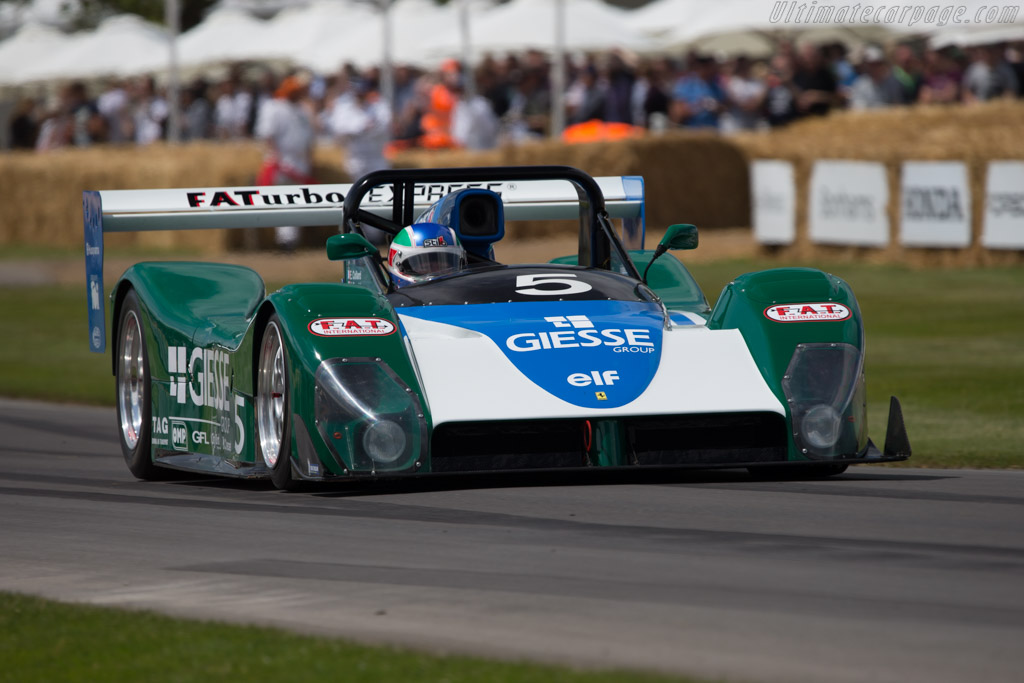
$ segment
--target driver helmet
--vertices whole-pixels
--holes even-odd
[[[396,235],[391,244],[387,262],[387,267],[397,287],[423,282],[439,276],[460,272],[466,266],[466,254],[453,228],[434,223],[419,223],[405,228]]]

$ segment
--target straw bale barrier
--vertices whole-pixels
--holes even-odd
[[[692,223],[704,228],[749,226],[750,219],[749,164],[742,151],[728,140],[711,133],[676,132],[665,136],[570,145],[549,141],[482,152],[471,152],[456,150],[440,152],[409,152],[399,155],[395,164],[407,167],[441,167],[550,164],[574,166],[594,176],[638,175],[644,177],[647,227],[652,230],[662,230],[672,223]],[[575,225],[564,221],[510,225],[508,231],[514,239],[577,229]]]
[[[1002,265],[1024,263],[1024,252],[987,250],[980,243],[985,203],[985,181],[988,162],[992,160],[1024,160],[1024,101],[999,101],[969,106],[935,106],[838,113],[828,117],[802,121],[768,134],[745,134],[731,138],[752,159],[782,159],[793,163],[797,197],[796,217],[797,237],[793,245],[785,247],[765,247],[763,251],[789,259],[812,259],[824,257],[929,266]],[[821,159],[839,159],[876,161],[885,164],[889,186],[889,205],[890,243],[886,249],[813,245],[808,238],[808,202],[811,172],[814,162]],[[903,248],[899,243],[900,203],[900,174],[903,161],[935,161],[939,160],[961,161],[966,165],[971,196],[972,230],[971,245],[965,249]]]
[[[543,164],[567,164],[595,175],[641,175],[645,177],[648,228],[657,231],[672,223],[687,222],[706,228],[750,225],[749,160],[759,158],[788,160],[794,164],[797,194],[797,241],[789,247],[764,248],[764,253],[790,259],[844,258],[923,265],[977,265],[1024,263],[1024,252],[984,250],[980,245],[986,166],[991,159],[1024,159],[1024,102],[1001,102],[972,106],[899,108],[872,112],[844,112],[820,119],[802,121],[782,130],[725,137],[705,133],[675,132],[655,137],[573,145],[548,141],[481,152],[452,151],[407,151],[394,160],[397,167],[432,167]],[[251,185],[261,160],[261,144],[254,142],[229,143],[205,142],[178,146],[110,147],[62,150],[46,154],[10,153],[0,155],[0,245],[42,245],[73,248],[81,245],[81,190]],[[848,159],[878,161],[886,164],[890,188],[890,245],[884,249],[812,245],[808,238],[807,203],[811,169],[817,159]],[[899,172],[904,160],[959,160],[967,164],[972,198],[973,240],[967,249],[914,249],[899,247]],[[240,247],[270,246],[271,231],[203,231],[109,235],[108,245],[221,252]],[[320,182],[349,182],[341,168],[342,151],[330,145],[316,149],[315,174]],[[531,226],[509,226],[512,238],[575,230],[570,221]],[[321,244],[330,227],[304,234],[306,245]]]
[[[82,245],[81,191],[88,189],[123,189],[252,185],[261,160],[261,145],[254,142],[230,143],[205,142],[174,146],[158,144],[142,148],[113,146],[63,150],[42,154],[20,152],[0,155],[0,245],[43,245],[68,248]],[[476,153],[461,151],[403,153],[394,161],[397,167],[426,167],[539,164],[568,164],[596,175],[644,175],[647,181],[648,225],[660,229],[674,222],[693,222],[705,227],[749,225],[748,166],[739,149],[715,136],[679,134],[660,138],[567,146],[548,142]],[[271,231],[196,230],[192,231],[108,234],[105,242],[112,247],[139,246],[158,249],[200,250],[210,254],[241,247],[271,246]],[[330,145],[317,148],[314,174],[320,182],[350,182],[341,168],[342,151]],[[577,228],[565,220],[518,234],[525,237],[551,230],[570,231]],[[330,228],[303,232],[306,245],[322,244]]]
[[[0,245],[37,245],[66,248],[82,247],[82,191],[101,189],[133,189],[252,185],[261,161],[263,148],[256,142],[223,143],[203,142],[177,146],[155,144],[144,148],[108,146],[81,149],[71,148],[46,153],[14,152],[0,155]],[[105,244],[110,247],[141,247],[159,250],[180,250],[219,253],[241,242],[241,231],[215,230],[190,230],[181,232],[120,233],[106,235]],[[339,169],[340,153],[335,149],[317,150],[315,173],[325,182],[344,182],[344,176]],[[269,241],[269,231],[260,231],[259,244]]]

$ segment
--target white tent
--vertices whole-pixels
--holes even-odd
[[[967,47],[996,44],[1004,42],[1024,42],[1024,22],[1015,24],[988,26],[982,28],[968,29],[958,27],[952,30],[937,33],[929,39],[929,46],[935,49],[939,49],[950,46]]]
[[[821,6],[795,2],[779,2],[775,0],[717,0],[713,3],[700,3],[699,9],[676,18],[670,12],[687,6],[686,0],[660,0],[659,4],[665,11],[660,18],[671,28],[656,38],[656,49],[662,51],[675,51],[694,48],[712,51],[722,49],[733,52],[767,53],[778,38],[796,38],[817,42],[842,42],[853,45],[871,41],[883,41],[912,31],[913,27],[894,22],[875,21],[873,16],[864,22],[863,15],[850,11],[852,6],[840,5]],[[657,24],[657,15],[653,13],[644,18],[651,24]],[[808,22],[807,8],[813,8],[815,13]],[[830,15],[818,11],[829,8],[833,10]],[[803,14],[798,14],[800,7],[804,7]]]
[[[318,0],[306,6],[285,9],[267,23],[265,38],[268,55],[310,66],[309,55],[314,55],[323,48],[325,52],[336,43],[347,40],[351,34],[379,31],[379,20],[376,12],[368,5],[350,0]],[[335,69],[339,63],[331,63],[326,70]]]
[[[458,30],[458,3],[453,1],[441,7],[430,0],[399,0],[390,9],[392,62],[420,65],[432,65],[440,58],[427,54],[423,48],[431,37],[451,31],[454,35],[454,54],[459,54],[461,46]],[[384,60],[383,15],[375,11],[372,15],[348,22],[335,33],[299,49],[294,58],[301,64],[320,72],[333,71],[347,61],[361,67],[382,64]],[[471,21],[475,31],[477,19],[490,7],[490,2],[473,2],[470,7],[473,17]]]
[[[653,36],[666,33],[693,20],[697,15],[713,5],[705,0],[656,0],[632,11],[626,16],[626,23],[633,29],[648,35]]]
[[[184,69],[197,69],[231,62],[266,59],[268,55],[267,22],[253,18],[248,14],[239,10],[223,9],[211,13],[203,21],[180,36],[177,44],[180,65]]]
[[[530,49],[552,52],[555,44],[554,27],[556,4],[550,0],[513,0],[497,7],[472,21],[470,34],[474,53],[478,55],[489,52],[517,52]],[[649,42],[646,37],[627,24],[628,11],[610,5],[600,0],[565,0],[565,50],[577,52],[609,50],[618,47],[636,50],[641,49]],[[420,42],[424,54],[436,56],[458,56],[461,50],[457,25],[432,39],[425,39]]]
[[[13,81],[20,83],[61,79],[81,79],[108,76],[126,76],[148,71],[148,62],[158,55],[166,60],[169,41],[167,34],[161,27],[146,21],[135,15],[125,14],[105,19],[96,30],[77,34],[48,56],[26,65]]]
[[[57,52],[71,41],[71,37],[56,29],[45,25],[34,23],[26,23],[15,34],[0,44],[0,85],[16,83],[26,68]]]

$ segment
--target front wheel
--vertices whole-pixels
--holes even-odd
[[[153,464],[151,453],[151,427],[150,376],[148,354],[142,325],[141,306],[134,290],[130,290],[123,300],[117,328],[115,366],[115,399],[121,449],[126,463],[131,473],[139,479],[154,480],[164,478],[165,471]]]
[[[264,328],[257,358],[255,407],[257,452],[270,472],[272,481],[279,490],[295,490],[299,484],[292,477],[288,373],[287,354],[280,327],[281,323],[277,315],[271,315]]]

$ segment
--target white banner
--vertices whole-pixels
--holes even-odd
[[[793,164],[787,161],[758,159],[751,162],[751,197],[754,238],[761,244],[787,245],[794,242],[796,235],[796,195]]]
[[[906,246],[921,247],[968,247],[971,241],[971,210],[967,168],[962,161],[908,161],[903,163],[901,177],[901,202],[900,243]]]
[[[992,161],[988,164],[986,183],[986,205],[981,240],[983,247],[999,249],[1024,249],[1024,161]]]
[[[812,243],[883,247],[889,244],[889,223],[887,209],[889,198],[888,183],[884,164],[878,162],[827,160],[815,162],[811,178],[809,217],[809,232]]]

